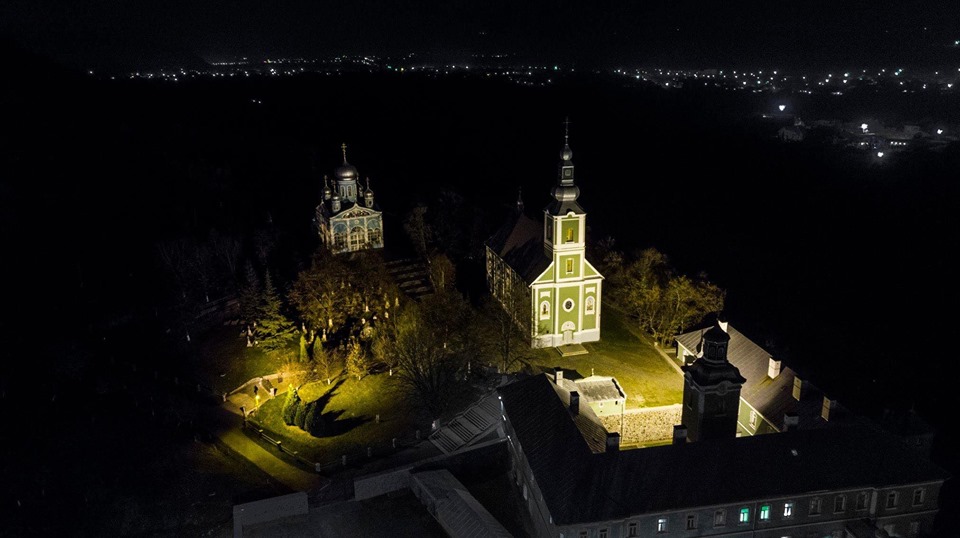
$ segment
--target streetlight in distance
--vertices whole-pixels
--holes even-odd
[[[884,156],[884,152],[880,151],[877,152],[877,157],[880,158],[882,158]]]
[[[786,107],[786,106],[781,104],[781,105],[778,106],[780,112],[784,112]]]

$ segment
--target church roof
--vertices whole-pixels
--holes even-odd
[[[584,378],[573,380],[566,378],[561,378],[561,384],[564,389],[568,391],[577,391],[580,396],[580,400],[587,403],[614,400],[624,400],[625,396],[615,378],[606,376],[592,376]]]
[[[381,212],[380,206],[375,199],[373,207],[367,207],[359,198],[356,203],[345,200],[341,200],[341,209],[337,213],[333,213],[330,200],[321,200],[319,205],[322,213],[327,219],[345,213],[351,209],[356,208],[371,210],[377,212]]]
[[[500,228],[487,242],[487,246],[492,250],[522,277],[528,284],[533,282],[549,265],[550,261],[544,252],[543,241],[543,228],[542,224],[519,212]]]
[[[552,215],[565,215],[571,211],[577,214],[585,214],[585,211],[576,200],[568,201],[563,201],[553,200],[546,206],[545,210]]]
[[[779,429],[782,428],[783,416],[788,413],[797,413],[800,428],[823,427],[827,422],[821,416],[821,412],[824,393],[806,379],[800,402],[793,397],[793,388],[796,372],[782,363],[779,375],[773,379],[768,376],[769,360],[773,355],[728,324],[727,331],[730,337],[727,350],[727,361],[735,367],[746,380],[741,387],[741,398]],[[693,352],[697,352],[704,330],[695,330],[675,336],[678,345]],[[845,408],[839,407],[832,415],[832,421],[851,419],[855,418]]]
[[[607,452],[602,452],[583,439],[559,392],[544,374],[524,379],[498,389],[508,418],[555,523],[560,525],[615,520],[637,515],[706,506],[738,503],[822,491],[890,486],[946,480],[950,474],[924,458],[895,435],[861,425],[825,429],[799,430],[782,433]],[[745,472],[742,462],[749,462],[750,470]]]

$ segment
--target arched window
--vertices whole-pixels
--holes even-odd
[[[372,224],[367,230],[368,238],[369,242],[373,245],[377,246],[382,244],[382,238],[381,229],[377,226]]]
[[[366,233],[363,227],[358,226],[351,229],[350,234],[350,251],[360,250],[364,245],[366,241]]]
[[[540,313],[539,315],[541,320],[545,320],[550,318],[550,306],[549,301],[544,300],[540,304]]]
[[[585,314],[594,314],[595,308],[595,297],[591,295],[586,297],[585,302]]]
[[[575,231],[573,226],[569,226],[566,231],[566,235],[565,242],[573,242],[575,241],[574,236],[574,231]]]
[[[335,250],[341,250],[345,248],[347,243],[347,239],[346,226],[340,225],[335,227],[334,232],[334,246]]]

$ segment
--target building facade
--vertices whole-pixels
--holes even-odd
[[[335,178],[331,187],[328,177],[324,176],[322,200],[316,208],[315,222],[321,243],[333,253],[355,252],[360,250],[384,248],[383,216],[375,201],[369,177],[361,193],[357,168],[347,162],[345,143],[341,147],[343,154],[343,164],[335,171]]]
[[[731,437],[620,451],[616,434],[607,434],[590,408],[579,404],[576,392],[567,392],[542,374],[499,388],[504,431],[512,459],[511,478],[526,507],[536,536],[557,538],[690,537],[836,538],[890,536],[925,536],[931,532],[938,509],[938,496],[948,475],[897,436],[875,428],[852,425],[737,438]]]
[[[516,215],[486,243],[486,267],[488,286],[491,292],[529,335],[532,347],[552,347],[600,340],[602,284],[603,277],[585,257],[586,227],[586,213],[577,201],[580,191],[574,180],[573,152],[565,139],[557,182],[552,190],[552,200],[543,211],[542,225],[524,215],[520,203]]]

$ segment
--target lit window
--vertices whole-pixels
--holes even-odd
[[[638,524],[635,522],[633,522],[628,525],[628,537],[637,537],[638,535]]]
[[[868,495],[865,491],[858,494],[856,504],[856,510],[865,510],[867,507],[867,501]]]
[[[913,505],[915,506],[923,504],[925,495],[925,491],[923,488],[919,488],[913,491]]]
[[[725,514],[726,514],[725,510],[716,510],[714,516],[714,527],[725,526]]]
[[[750,519],[750,512],[749,508],[741,508],[739,515],[739,522],[742,524],[749,523]]]
[[[574,260],[571,258],[566,260],[565,264],[565,268],[566,274],[573,274],[574,270]]]
[[[749,419],[749,423],[751,428],[755,428],[757,425],[757,413],[755,410],[751,410]]]
[[[686,530],[695,530],[697,527],[697,517],[695,514],[687,515],[686,522]]]
[[[886,503],[886,508],[891,509],[896,508],[898,499],[896,492],[891,492],[887,494]]]
[[[843,512],[845,509],[845,496],[841,495],[835,497],[834,512]]]
[[[585,302],[585,314],[594,314],[595,310],[595,297],[591,295],[586,297]]]
[[[810,500],[809,515],[819,515],[821,511],[821,500],[818,498]]]
[[[657,532],[659,533],[663,533],[667,532],[668,527],[667,525],[668,521],[667,518],[658,518],[657,525]]]
[[[760,513],[759,517],[761,521],[765,521],[769,520],[770,516],[770,505],[762,505],[760,509]]]
[[[783,517],[787,518],[792,517],[793,513],[794,503],[792,502],[787,502],[784,504]]]
[[[575,241],[574,234],[574,228],[573,226],[569,226],[566,230],[566,235],[565,242],[573,242]]]

